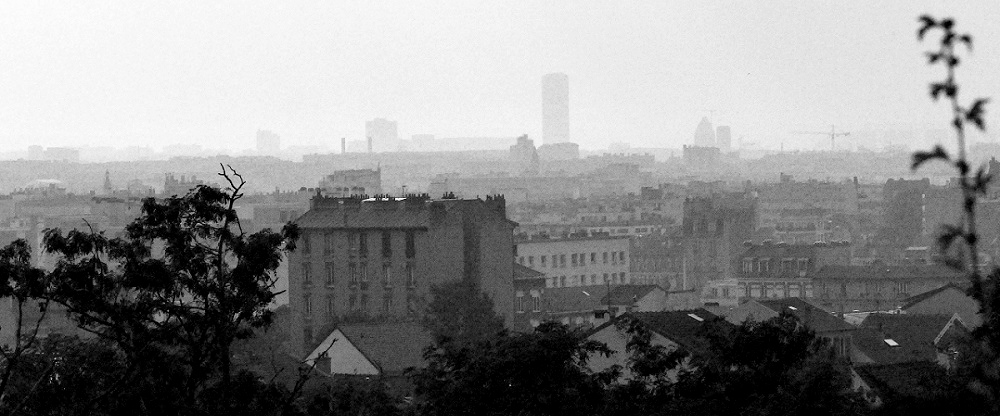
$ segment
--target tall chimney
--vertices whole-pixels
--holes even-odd
[[[346,154],[346,137],[343,137],[341,141],[341,154]]]
[[[372,153],[372,138],[373,137],[369,136],[367,138],[367,145],[368,153]]]

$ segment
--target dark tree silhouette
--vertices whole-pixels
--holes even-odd
[[[973,172],[966,150],[966,130],[970,125],[982,131],[986,129],[984,115],[988,98],[976,98],[970,105],[964,106],[959,99],[959,86],[956,76],[956,70],[961,62],[959,52],[963,46],[971,51],[973,43],[971,35],[956,31],[954,20],[950,18],[938,19],[926,15],[919,17],[918,39],[922,40],[931,31],[941,32],[937,49],[926,53],[930,65],[940,64],[946,68],[945,79],[930,84],[930,96],[936,101],[942,96],[947,99],[952,115],[951,125],[957,136],[957,154],[951,155],[940,146],[936,146],[932,151],[914,153],[912,166],[914,170],[927,161],[940,160],[954,165],[959,175],[959,183],[962,193],[963,220],[961,224],[945,226],[938,240],[941,251],[947,251],[956,242],[965,248],[963,257],[950,259],[949,263],[955,267],[968,272],[971,285],[967,293],[979,303],[983,323],[973,331],[973,342],[968,347],[972,349],[968,354],[977,358],[965,369],[974,380],[973,387],[987,398],[995,413],[1000,411],[1000,271],[996,268],[985,274],[979,258],[978,237],[976,226],[976,206],[979,197],[986,194],[991,182],[986,166],[980,166]]]
[[[51,289],[50,299],[66,306],[80,327],[114,343],[124,353],[127,364],[121,375],[123,384],[149,369],[143,368],[151,356],[168,356],[181,366],[183,375],[183,407],[194,409],[200,393],[213,384],[213,398],[227,404],[232,380],[231,349],[234,341],[252,336],[253,330],[270,324],[272,313],[267,307],[276,295],[272,290],[277,278],[274,272],[285,253],[293,249],[299,231],[291,222],[280,232],[264,230],[249,235],[243,231],[234,208],[245,182],[235,170],[224,167],[220,175],[230,185],[225,189],[199,185],[185,196],[144,200],[140,217],[127,226],[122,237],[109,238],[100,232],[73,230],[64,235],[59,229],[46,230],[44,242],[47,250],[60,258],[50,277]]]

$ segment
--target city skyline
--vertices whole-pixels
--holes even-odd
[[[364,140],[364,122],[378,117],[398,121],[401,139],[425,133],[441,137],[542,137],[538,78],[559,71],[574,78],[571,137],[585,149],[600,149],[622,141],[637,147],[678,148],[689,141],[695,124],[707,115],[715,125],[731,125],[734,145],[742,139],[770,148],[819,149],[827,147],[820,138],[796,137],[790,131],[823,129],[832,124],[851,132],[881,128],[918,131],[942,125],[943,115],[927,97],[926,82],[941,75],[918,57],[926,48],[915,40],[914,17],[927,12],[956,16],[976,38],[975,58],[959,68],[964,84],[986,96],[998,96],[1000,81],[989,70],[1000,65],[1000,30],[990,22],[1000,14],[999,5],[982,2],[952,5],[937,0],[902,4],[758,5],[694,2],[602,4],[593,2],[569,11],[560,5],[406,4],[364,5],[348,3],[299,8],[243,3],[218,6],[194,5],[141,7],[125,2],[100,7],[95,3],[50,6],[33,4],[0,6],[0,36],[11,41],[0,46],[9,63],[0,69],[0,151],[20,150],[22,143],[56,146],[203,144],[226,148],[252,148],[257,129],[279,133],[285,146],[324,146],[335,151],[341,138]],[[412,24],[413,16],[436,19],[436,25]],[[988,113],[988,124],[996,124],[996,113]]]

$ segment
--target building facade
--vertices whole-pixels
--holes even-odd
[[[531,238],[519,238],[516,242],[516,262],[545,274],[547,288],[628,284],[632,281],[629,275],[630,246],[628,237],[614,237],[603,235],[571,235],[564,238],[539,237]]]
[[[334,173],[323,178],[319,183],[319,187],[324,190],[325,194],[329,196],[346,198],[355,195],[375,195],[383,193],[381,175],[381,168],[376,169],[360,169],[340,170],[334,171]]]
[[[296,221],[302,231],[297,249],[289,257],[289,304],[293,313],[291,349],[301,355],[315,344],[316,336],[342,322],[402,321],[419,319],[430,300],[429,290],[432,285],[463,279],[475,281],[493,300],[496,310],[510,326],[513,314],[513,230],[516,224],[506,218],[503,196],[464,200],[432,200],[427,197],[369,199],[316,196],[311,202],[310,210]]]

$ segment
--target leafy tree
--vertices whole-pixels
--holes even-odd
[[[586,364],[590,354],[609,354],[607,347],[602,343],[586,340],[584,333],[554,322],[544,322],[532,333],[507,335],[503,334],[478,341],[469,348],[450,349],[433,347],[426,352],[427,367],[412,373],[419,399],[417,406],[420,414],[431,415],[543,415],[590,414],[603,407],[603,398],[607,385],[618,376],[616,372],[593,373]]]
[[[837,360],[827,341],[800,324],[794,316],[784,313],[779,316],[762,322],[747,321],[738,326],[730,325],[719,319],[708,323],[703,335],[708,342],[708,350],[692,358],[692,370],[681,372],[671,389],[672,399],[661,404],[658,414],[694,414],[717,415],[735,414],[784,415],[843,415],[864,413],[865,408],[858,396],[850,393],[850,380],[845,363]]]
[[[3,360],[0,364],[0,410],[9,407],[7,390],[12,378],[21,367],[21,361],[25,353],[29,351],[37,344],[40,327],[46,316],[48,303],[42,298],[46,288],[43,272],[31,265],[31,253],[27,243],[22,239],[13,242],[0,250],[0,299],[11,299],[14,311],[13,322],[14,328],[0,328],[11,333],[11,345],[0,345],[0,352]],[[30,308],[37,308],[37,316],[32,319]]]
[[[362,382],[341,378],[316,387],[304,394],[304,413],[310,416],[345,415],[368,415],[389,416],[398,415],[403,413],[398,399],[391,396],[382,383],[378,382]]]
[[[183,376],[181,409],[195,410],[199,394],[216,382],[213,392],[222,403],[235,403],[227,397],[232,391],[232,346],[235,341],[252,336],[253,329],[269,325],[272,315],[268,308],[274,297],[275,271],[283,255],[293,249],[299,230],[290,222],[280,233],[265,229],[253,234],[244,234],[234,207],[246,182],[234,169],[224,167],[220,175],[230,186],[224,189],[201,185],[184,195],[158,200],[151,198],[144,200],[140,216],[126,227],[122,237],[109,238],[103,232],[72,230],[65,235],[58,229],[47,230],[44,239],[46,249],[60,258],[51,276],[51,299],[66,306],[80,327],[114,343],[122,352],[128,364],[123,371],[125,383],[150,369],[145,368],[153,356],[168,356],[181,366]]]
[[[494,304],[475,282],[468,280],[457,280],[430,287],[432,299],[427,306],[422,324],[431,332],[436,344],[442,347],[472,345],[506,332],[503,319],[494,312]]]

